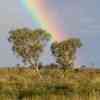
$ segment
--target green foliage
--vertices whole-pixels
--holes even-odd
[[[82,44],[79,38],[72,38],[65,40],[59,43],[57,42],[52,43],[51,50],[53,54],[56,58],[56,62],[61,65],[64,66],[70,67],[71,66],[74,64],[75,57],[77,48],[79,48],[83,45]]]
[[[43,51],[43,49],[44,47],[51,38],[50,34],[45,31],[41,29],[37,29],[33,30],[26,28],[21,28],[23,29],[18,29],[8,32],[10,33],[9,36],[9,40],[8,38],[9,42],[13,43],[12,44],[12,48],[13,52],[14,52],[18,55],[16,56],[20,56],[22,59],[24,63],[28,63],[32,65],[35,64],[33,65],[37,65],[39,60],[40,55]]]

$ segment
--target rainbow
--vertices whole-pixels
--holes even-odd
[[[47,12],[45,8],[44,9],[44,4],[45,0],[21,0],[21,4],[25,9],[26,7],[26,11],[27,9],[29,13],[32,17],[33,23],[34,25],[34,23],[38,25],[38,27],[39,27],[47,31],[52,35],[53,39],[54,40],[59,41],[63,38],[62,35],[64,34],[58,33],[61,31],[59,30],[60,28],[56,26],[54,22],[56,22],[54,20],[50,18],[48,10]]]

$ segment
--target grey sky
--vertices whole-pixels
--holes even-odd
[[[100,56],[97,54],[99,54],[100,48],[99,44],[100,42],[100,12],[99,14],[100,6],[100,1],[98,0],[45,0],[45,4],[46,10],[48,10],[50,12],[50,16],[53,17],[56,21],[56,25],[58,25],[65,34],[65,36],[69,33],[72,35],[77,36],[81,38],[84,44],[84,48],[80,49],[78,60],[81,64],[89,64],[92,62],[96,64],[96,65],[100,65],[100,60],[99,62]],[[20,0],[0,0],[0,66],[6,66],[13,65],[19,62],[13,54],[7,40],[9,30],[18,27],[31,27],[31,28],[35,26],[32,21],[31,17],[28,13],[21,5]],[[53,13],[52,11],[55,11],[55,16],[53,16]]]

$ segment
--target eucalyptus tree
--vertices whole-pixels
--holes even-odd
[[[12,45],[12,49],[13,51],[17,56],[22,58],[23,63],[27,64],[31,64],[29,65],[36,67],[34,68],[38,68],[39,60],[40,56],[43,51],[44,48],[51,38],[51,35],[47,32],[45,30],[39,29],[32,30],[27,28],[22,28],[20,29],[12,30],[9,32],[9,36],[8,40]]]
[[[82,44],[79,38],[71,38],[67,39],[63,41],[58,43],[59,42],[53,42],[51,46],[51,50],[53,55],[55,56],[56,60],[57,63],[64,67],[70,67],[74,65],[74,61],[76,57],[75,55],[76,55],[77,48],[79,48],[83,45]]]

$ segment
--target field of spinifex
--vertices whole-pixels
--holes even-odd
[[[64,71],[61,69],[40,69],[38,73],[34,70],[30,68],[19,68],[15,67],[17,68],[1,68],[0,71],[0,100],[100,100],[100,70],[90,69],[80,70],[76,69],[66,69],[66,71]]]

